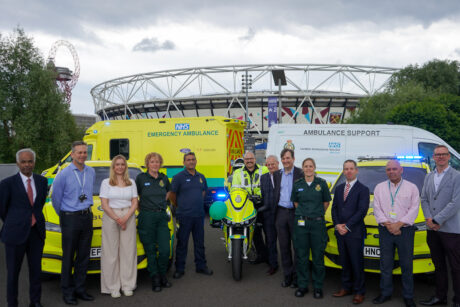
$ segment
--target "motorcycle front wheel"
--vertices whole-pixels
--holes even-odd
[[[243,240],[241,239],[232,239],[232,245],[231,243],[232,249],[232,271],[233,279],[236,281],[240,281],[242,276],[242,244]]]

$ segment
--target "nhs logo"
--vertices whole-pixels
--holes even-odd
[[[186,123],[177,123],[179,124],[175,124],[175,130],[189,130],[190,128],[190,124]]]

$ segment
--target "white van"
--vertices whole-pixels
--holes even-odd
[[[343,162],[348,159],[357,160],[358,157],[407,156],[420,156],[431,159],[429,163],[433,165],[432,156],[435,146],[439,144],[446,145],[451,153],[451,165],[460,171],[460,154],[439,137],[425,130],[415,127],[398,125],[328,124],[278,124],[272,126],[269,131],[267,150],[266,154],[279,156],[283,148],[292,148],[295,153],[295,165],[299,167],[305,158],[310,157],[316,161],[317,169],[319,176],[333,183],[342,169]]]

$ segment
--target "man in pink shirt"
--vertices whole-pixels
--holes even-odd
[[[403,169],[397,160],[390,160],[386,166],[386,173],[389,180],[379,183],[374,190],[374,215],[378,224],[380,247],[381,294],[373,300],[373,304],[381,304],[390,299],[393,291],[392,276],[394,261],[395,246],[398,250],[399,262],[402,272],[402,276],[403,294],[405,305],[409,307],[416,306],[413,297],[413,264],[414,234],[415,230],[413,224],[418,215],[420,202],[419,191],[416,185],[402,178]]]

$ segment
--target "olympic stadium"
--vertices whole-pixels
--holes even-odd
[[[265,138],[269,129],[269,115],[268,100],[282,102],[270,111],[277,112],[278,120],[283,123],[308,123],[312,124],[341,123],[358,107],[360,98],[371,96],[384,90],[392,74],[400,70],[398,68],[356,65],[322,64],[257,64],[185,68],[152,72],[122,77],[97,84],[91,91],[96,113],[102,120],[214,116],[216,115],[245,120],[247,113],[249,125],[248,133],[260,140]]]

